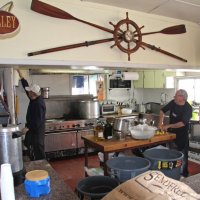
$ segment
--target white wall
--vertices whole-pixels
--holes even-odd
[[[138,104],[151,102],[162,103],[161,100],[161,95],[162,93],[166,93],[167,95],[166,101],[168,102],[173,99],[175,93],[175,89],[135,89],[134,92],[134,96],[136,100],[136,101]]]
[[[108,90],[107,95],[107,99],[112,100],[113,100],[121,102],[125,101],[129,99],[133,98],[133,88],[129,89],[121,88],[114,88],[110,90]]]
[[[26,74],[25,78],[26,77],[30,84],[33,83],[40,85],[40,87],[50,87],[50,95],[67,95],[71,94],[71,90],[69,84],[69,74],[61,74],[41,75],[32,75],[28,76],[26,71],[22,71],[24,75]],[[18,97],[19,101],[19,106],[18,123],[22,123],[21,126],[23,127],[25,123],[26,119],[26,113],[29,101],[28,97],[27,97],[25,92],[21,84],[21,80],[18,87],[16,87],[16,93]]]
[[[64,10],[76,17],[102,26],[113,30],[113,27],[108,22],[112,22],[115,24],[126,17],[126,12],[129,11],[129,18],[134,20],[140,27],[144,25],[142,32],[158,31],[170,26],[181,24],[186,24],[187,34],[172,35],[156,34],[142,37],[144,42],[154,45],[188,60],[188,64],[180,61],[160,53],[151,50],[147,48],[144,50],[141,48],[131,55],[131,61],[127,61],[127,54],[123,53],[117,47],[109,48],[115,42],[100,44],[88,47],[84,47],[31,57],[27,57],[27,53],[39,50],[93,40],[96,40],[113,37],[113,34],[103,31],[82,23],[75,20],[65,20],[49,17],[35,12],[30,9],[32,0],[13,0],[14,4],[12,12],[19,19],[21,27],[20,32],[14,37],[2,40],[0,40],[0,65],[8,64],[19,65],[48,65],[59,66],[76,65],[80,66],[85,65],[92,65],[110,67],[138,67],[142,68],[147,67],[174,68],[196,68],[200,67],[200,57],[198,56],[200,49],[200,42],[199,38],[200,30],[199,26],[193,23],[180,20],[137,12],[130,10],[113,7],[77,0],[42,0],[47,3],[51,4]],[[1,0],[3,6],[8,0]]]

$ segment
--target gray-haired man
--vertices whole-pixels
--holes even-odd
[[[188,134],[189,128],[189,122],[192,116],[192,109],[191,105],[187,102],[187,98],[188,96],[186,91],[182,89],[176,91],[176,93],[173,100],[172,100],[160,110],[159,122],[158,127],[162,130],[177,134],[176,135],[176,139],[174,144],[172,148],[176,149],[180,151],[184,154],[184,158],[182,175],[186,177],[188,176],[188,158],[189,138],[189,132]],[[169,124],[163,124],[164,118],[164,113],[168,112],[169,110]]]

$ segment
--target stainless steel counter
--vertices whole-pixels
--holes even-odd
[[[56,172],[50,165],[46,160],[41,160],[39,161],[25,162],[24,164],[27,172],[33,170],[39,169],[48,171],[50,178],[51,192],[47,195],[42,196],[36,199],[39,200],[77,200],[79,199],[76,195],[64,182],[58,175]],[[33,199],[35,198],[30,198],[26,193],[24,188],[24,184],[18,185],[20,186],[15,187],[15,196],[16,200],[28,200]]]

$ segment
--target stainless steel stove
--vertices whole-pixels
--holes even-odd
[[[84,153],[84,144],[82,138],[81,140],[81,136],[86,135],[93,135],[94,133],[94,128],[96,125],[98,120],[100,120],[104,122],[107,120],[103,118],[99,119],[94,118],[96,119],[87,119],[67,120],[67,121],[63,119],[50,119],[46,120],[45,127],[45,151],[47,159],[50,158],[54,158],[77,155]],[[90,151],[95,151],[92,149],[90,149]]]
[[[45,129],[46,134],[54,132],[65,131],[87,130],[88,129],[94,128],[97,122],[97,119],[93,119],[75,120],[71,120],[67,121],[60,119],[48,119],[50,120],[46,120]]]

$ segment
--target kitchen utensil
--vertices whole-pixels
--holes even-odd
[[[18,126],[13,125],[9,125],[6,127],[0,127],[0,164],[9,163],[11,164],[12,171],[13,173],[15,186],[23,182],[24,178],[24,172],[22,156],[22,140],[21,138],[22,132],[20,132]]]
[[[122,126],[123,118],[122,118],[118,117],[120,118],[115,118],[114,120],[114,124],[113,129],[117,131],[122,131]]]
[[[156,129],[157,131],[157,127],[148,126],[147,124],[140,124],[136,126],[130,128],[131,136],[135,139],[148,139],[154,136],[155,134]]]
[[[121,132],[126,136],[126,135],[130,134],[129,127],[129,120],[127,119],[123,119],[122,122],[122,128]]]
[[[146,112],[146,108],[144,104],[139,104],[138,112],[139,111],[141,113],[145,113]]]
[[[124,140],[126,135],[124,135],[126,134],[121,131],[118,131],[114,130],[113,133],[113,138],[119,140]]]
[[[73,113],[74,113],[81,119],[88,119],[99,118],[100,116],[100,105],[98,100],[86,100],[84,101],[80,101],[72,102],[71,105],[73,109]]]
[[[121,111],[121,113],[127,115],[132,113],[132,109],[128,108],[122,108]]]
[[[118,139],[123,140],[121,139],[125,139],[126,135],[130,134],[129,129],[129,120],[126,118],[115,118],[114,123],[113,133],[115,138]]]

